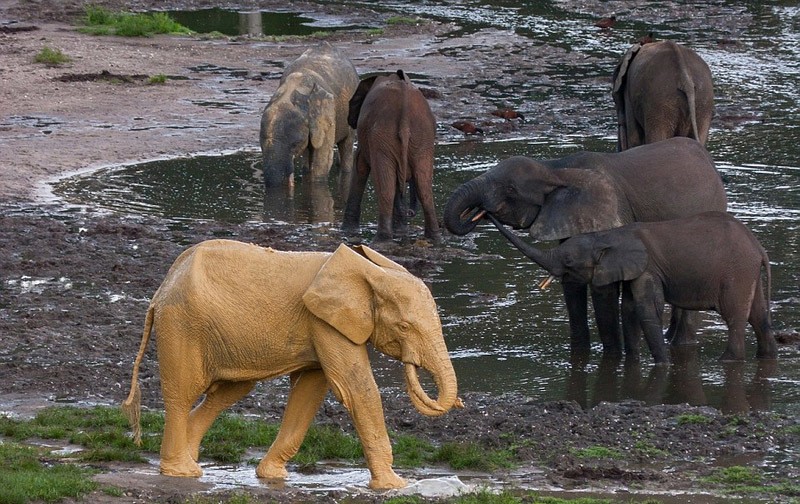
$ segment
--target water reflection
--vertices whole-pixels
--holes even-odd
[[[746,362],[721,362],[722,381],[718,386],[718,397],[709,397],[716,394],[703,381],[703,365],[696,344],[670,348],[672,361],[671,366],[653,366],[646,362],[634,360],[624,360],[602,357],[594,370],[587,355],[575,355],[571,358],[566,387],[565,399],[573,400],[586,409],[602,402],[615,402],[628,399],[640,400],[650,405],[667,404],[713,405],[725,413],[742,413],[754,410],[769,411],[772,407],[772,387],[770,379],[776,375],[778,367],[777,360],[757,360],[754,372],[750,375]]]
[[[343,29],[355,29],[359,26],[344,24],[336,20],[315,19],[306,15],[295,12],[274,12],[262,11],[240,12],[218,8],[209,8],[194,10],[175,10],[166,12],[176,21],[198,33],[210,33],[215,32],[230,36],[246,35],[259,36],[307,36],[319,31],[331,31]]]

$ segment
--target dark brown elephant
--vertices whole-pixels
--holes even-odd
[[[348,123],[357,129],[358,149],[343,220],[343,229],[350,232],[357,230],[360,223],[361,203],[368,178],[371,177],[377,195],[378,209],[378,221],[376,241],[391,240],[395,234],[402,234],[418,200],[424,213],[425,237],[438,242],[440,231],[435,209],[432,186],[436,121],[425,97],[401,69],[394,73],[363,79],[351,99]],[[409,194],[406,202],[407,187]]]
[[[769,295],[771,280],[769,260],[765,251],[753,234],[740,222],[726,212],[706,212],[686,218],[656,222],[638,222],[611,230],[574,236],[553,249],[541,250],[526,243],[489,214],[489,218],[504,235],[528,257],[548,271],[553,278],[589,283],[600,286],[623,282],[623,300],[635,308],[636,315],[656,364],[667,363],[669,359],[662,330],[662,311],[665,302],[686,310],[716,310],[728,326],[728,344],[720,360],[744,360],[744,329],[748,322],[754,329],[757,339],[757,358],[773,359],[777,358],[777,345],[770,328]],[[638,350],[638,341],[626,341],[626,346],[632,354]],[[766,279],[766,297],[763,288],[762,281]]]
[[[562,240],[581,233],[606,230],[638,221],[657,221],[684,217],[711,210],[724,211],[728,205],[722,181],[707,150],[695,140],[676,137],[616,153],[580,152],[560,159],[538,160],[520,156],[505,159],[483,174],[464,183],[451,194],[444,211],[444,225],[455,235],[464,235],[476,228],[481,212],[488,212],[501,222],[516,229],[527,229],[536,241]],[[592,288],[599,335],[606,354],[621,354],[619,327],[619,294],[616,286],[603,285]],[[565,280],[562,287],[569,315],[572,350],[584,352],[590,349],[586,283]],[[675,309],[671,329],[677,344],[688,338],[684,314]],[[626,330],[634,324],[629,315]]]
[[[349,100],[359,83],[359,77],[352,63],[340,52],[328,43],[323,43],[309,49],[286,67],[278,88],[263,112],[260,127],[260,142],[264,163],[263,167],[265,184],[267,188],[293,184],[295,159],[302,159],[301,171],[316,180],[325,180],[333,164],[334,156],[334,146],[338,147],[340,166],[343,173],[348,173],[352,170],[354,133],[347,122]]]
[[[707,140],[714,109],[712,76],[709,67],[695,51],[671,41],[660,41],[646,44],[634,44],[626,53],[614,71],[612,92],[618,119],[618,150],[622,151],[639,145],[655,142],[676,136],[692,137],[705,146]]]

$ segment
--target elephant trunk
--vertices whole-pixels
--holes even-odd
[[[405,363],[405,376],[409,395],[412,403],[421,414],[428,416],[440,416],[454,407],[464,407],[461,401],[457,396],[457,382],[455,373],[445,347],[443,351],[443,356],[431,362],[424,362],[422,367],[428,370],[433,377],[438,390],[438,398],[435,400],[429,397],[420,384],[416,365],[409,363]],[[433,352],[432,355],[441,355],[442,352]]]
[[[563,267],[553,250],[541,250],[525,242],[516,234],[508,229],[493,216],[490,212],[485,215],[497,228],[506,239],[527,257],[549,272],[552,276],[561,277],[564,273]]]
[[[263,170],[265,187],[269,188],[278,187],[287,183],[288,179],[292,176],[293,170],[293,164],[290,156],[288,160],[277,160],[271,159],[265,161]]]
[[[451,233],[461,236],[465,235],[473,231],[477,224],[477,220],[473,218],[481,208],[483,201],[480,189],[480,176],[463,184],[454,191],[447,202],[444,213],[444,223],[446,227]]]

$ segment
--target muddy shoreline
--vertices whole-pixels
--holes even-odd
[[[118,404],[126,395],[147,303],[171,263],[185,246],[213,237],[227,237],[287,250],[332,250],[342,239],[336,232],[307,235],[289,228],[258,223],[201,222],[189,229],[176,230],[154,217],[96,213],[45,202],[47,181],[71,172],[128,162],[201,153],[256,149],[259,114],[277,84],[281,64],[296,57],[308,40],[271,41],[160,36],[144,39],[93,37],[75,32],[72,22],[83,12],[83,1],[0,1],[0,19],[37,28],[0,34],[0,102],[11,105],[0,114],[0,325],[0,409],[28,415],[45,404]],[[704,494],[714,486],[700,479],[712,473],[716,465],[733,464],[740,458],[766,463],[765,483],[790,482],[800,477],[796,464],[771,464],[798,444],[797,418],[761,411],[727,414],[712,408],[683,405],[648,406],[641,402],[605,403],[586,411],[570,400],[544,404],[516,395],[462,394],[467,408],[438,419],[424,419],[414,411],[400,385],[382,390],[389,430],[422,436],[435,442],[474,441],[492,449],[515,439],[521,468],[509,474],[486,475],[528,488],[594,491],[606,495],[654,492]],[[360,72],[402,69],[425,77],[424,85],[440,92],[430,102],[439,123],[439,140],[462,141],[464,136],[447,125],[457,118],[481,119],[494,137],[531,136],[556,124],[577,105],[568,101],[515,129],[487,114],[495,105],[465,83],[470,79],[487,79],[524,61],[545,64],[548,57],[587,59],[581,54],[552,54],[557,48],[531,45],[513,33],[486,30],[466,40],[451,38],[444,49],[439,36],[455,27],[433,22],[390,27],[380,37],[342,31],[331,39],[351,54]],[[133,502],[185,499],[203,490],[155,476],[139,480],[120,476],[113,482],[126,488],[126,497],[93,496],[86,501]],[[263,383],[233,410],[278,421],[285,399],[285,382]],[[449,249],[397,246],[383,251],[424,279],[443,260],[458,252]],[[151,345],[141,377],[145,406],[162,407],[155,352]],[[356,17],[366,24],[384,25],[387,14],[369,9],[341,12],[342,7],[293,3],[293,8]],[[564,447],[581,448],[598,445],[621,450],[626,456],[621,460],[583,460]],[[32,59],[44,45],[59,48],[73,60],[57,68],[34,64]],[[329,397],[316,421],[351,427],[345,411]],[[209,6],[209,1],[140,1],[123,4],[135,9]],[[296,490],[253,489],[256,498],[284,502],[309,499]],[[613,107],[586,112],[586,121],[612,124]],[[680,425],[677,418],[688,413],[709,417],[706,424]],[[132,76],[172,75],[165,85],[151,85]],[[242,6],[287,8],[286,2],[236,2]],[[102,1],[93,3],[118,9],[124,2]],[[659,451],[645,452],[635,447],[645,441]],[[223,101],[232,105],[224,108],[198,105]],[[104,475],[119,475],[118,467],[108,466]],[[331,502],[343,495],[313,496]],[[497,51],[512,55],[500,64]],[[762,496],[765,502],[792,496]],[[103,73],[131,78],[108,80]],[[693,502],[717,502],[712,495]],[[381,495],[365,495],[366,500],[381,500]],[[595,63],[613,67],[613,59]]]

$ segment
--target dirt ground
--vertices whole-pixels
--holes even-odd
[[[282,63],[296,57],[308,40],[205,39],[199,36],[132,39],[84,36],[73,29],[84,3],[78,0],[0,0],[0,263],[0,410],[26,415],[41,406],[61,403],[118,404],[128,392],[131,363],[138,348],[146,305],[173,260],[186,245],[220,235],[286,250],[332,250],[339,242],[329,236],[296,236],[292,231],[263,224],[201,223],[189,230],[174,230],[155,218],[106,215],[60,208],[46,198],[46,181],[69,173],[120,163],[194,153],[256,149],[259,113],[276,87]],[[758,463],[797,447],[797,418],[757,411],[728,415],[712,408],[681,405],[647,406],[637,402],[603,404],[585,411],[574,402],[538,403],[523,397],[464,393],[465,408],[438,419],[423,419],[413,409],[402,390],[387,389],[384,394],[387,423],[392,431],[419,435],[435,442],[469,440],[496,448],[516,439],[522,470],[492,476],[542,489],[592,490],[626,499],[649,492],[690,493],[675,502],[715,502],[715,498],[704,494],[714,488],[702,480],[717,464]],[[390,26],[380,37],[343,31],[332,38],[352,56],[360,72],[397,69],[429,76],[432,88],[441,92],[430,100],[440,125],[493,108],[479,94],[452,84],[489,75],[498,50],[529,60],[545,56],[546,47],[531,47],[511,34],[480,33],[467,43],[451,40],[452,51],[430,51],[430,44],[451,25]],[[140,502],[180,502],[199,491],[196,486],[166,478],[144,481],[116,479],[126,489],[124,497],[93,496],[87,501]],[[234,408],[278,421],[285,398],[284,382],[261,384],[255,392]],[[398,246],[387,253],[424,279],[448,250]],[[371,10],[292,2],[292,10],[324,11],[383,27],[386,15]],[[141,376],[146,407],[162,407],[155,353],[151,348]],[[203,0],[114,2],[91,2],[113,8],[197,8],[213,4]],[[569,449],[598,445],[625,452],[623,460],[589,461],[577,458]],[[72,62],[55,67],[33,63],[34,56],[45,46],[60,49]],[[349,427],[350,422],[341,406],[329,399],[317,421]],[[259,498],[285,502],[312,499],[298,490],[258,489]],[[766,482],[797,482],[797,464],[770,466]],[[123,77],[169,75],[166,85],[147,85],[144,78],[107,80],[103,71]],[[679,414],[701,414],[711,419],[707,424],[678,425]],[[288,8],[288,1],[260,1],[258,8]],[[234,107],[206,107],[197,104],[220,101],[222,97]],[[501,121],[487,124],[499,135],[508,133]],[[528,134],[557,120],[527,124]],[[635,450],[637,442],[648,442],[656,451]],[[344,496],[333,493],[313,499],[341,500]],[[790,500],[787,494],[764,501]],[[612,109],[596,111],[597,116],[610,115]]]

